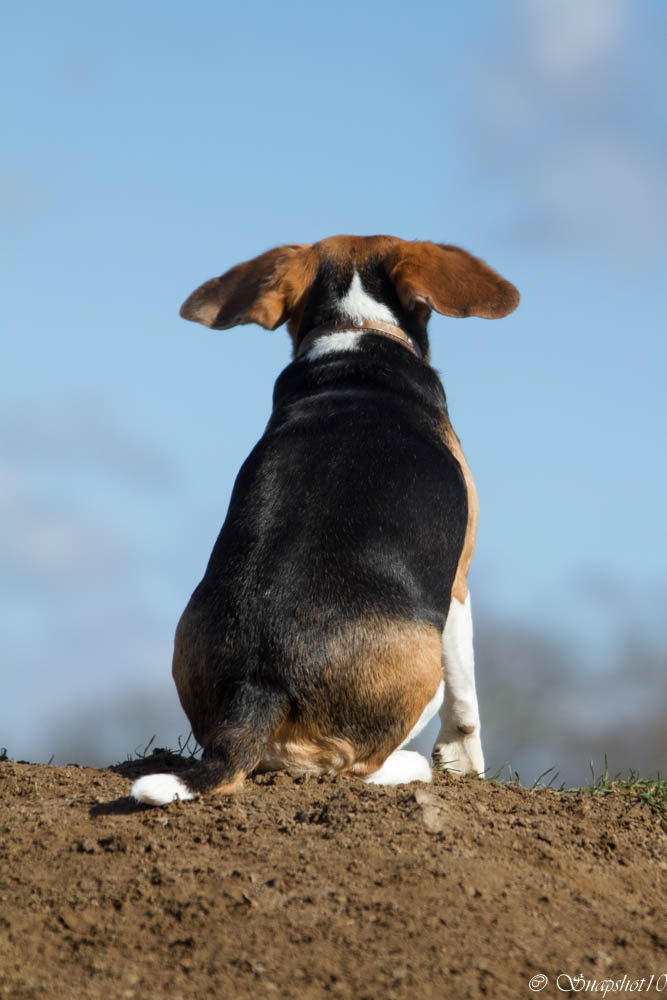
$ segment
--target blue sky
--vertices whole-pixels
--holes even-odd
[[[289,358],[287,335],[250,326],[215,334],[178,319],[179,304],[201,281],[280,242],[308,242],[340,232],[391,234],[458,244],[486,259],[522,290],[520,310],[504,321],[433,319],[431,329],[434,364],[442,372],[452,415],[480,490],[482,522],[472,578],[473,599],[480,613],[542,629],[575,645],[598,672],[619,635],[642,634],[666,649],[665,431],[664,234],[667,227],[666,9],[650,0],[508,0],[503,4],[368,3],[307,4],[24,3],[5,15],[0,200],[5,282],[0,441],[0,589],[5,618],[0,669],[7,674],[0,737],[14,755],[43,760],[74,708],[99,717],[123,695],[147,708],[136,742],[152,730],[154,704],[171,719],[163,743],[186,731],[169,675],[175,622],[200,577],[222,520],[236,470],[267,422],[273,380]],[[125,754],[125,734],[109,737],[109,753]]]

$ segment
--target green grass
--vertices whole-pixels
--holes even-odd
[[[629,809],[641,804],[647,805],[656,814],[663,829],[667,832],[667,778],[663,778],[658,775],[654,778],[643,778],[632,769],[626,777],[620,773],[613,776],[609,774],[607,758],[605,756],[605,764],[604,771],[596,777],[592,760],[590,764],[592,785],[577,788],[567,789],[567,793],[587,793],[593,795],[606,795],[611,793],[618,792],[626,796]]]
[[[504,786],[517,787],[526,787],[533,791],[542,790],[549,788],[559,792],[564,792],[568,790],[563,782],[558,786],[555,784],[560,774],[555,767],[550,767],[545,771],[530,785],[524,785],[519,772],[513,768],[511,764],[507,763],[493,774],[488,776],[486,780],[492,782],[496,782]],[[507,768],[508,775],[504,778],[500,777]],[[544,780],[547,775],[551,775],[548,782]]]
[[[629,810],[641,804],[648,806],[656,815],[662,828],[667,832],[667,779],[659,776],[652,778],[642,778],[637,771],[630,770],[626,776],[621,772],[612,776],[609,772],[607,756],[605,756],[604,770],[596,776],[594,761],[590,761],[591,784],[575,787],[566,787],[565,783],[555,785],[560,773],[553,766],[541,774],[529,787],[532,792],[548,789],[564,794],[574,794],[605,795],[617,793],[626,796]],[[523,787],[519,772],[513,769],[510,763],[506,765],[487,779],[510,787]],[[508,777],[500,778],[506,767],[508,771]],[[551,775],[548,781],[545,781],[547,775]]]

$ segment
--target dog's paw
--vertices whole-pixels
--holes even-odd
[[[415,781],[428,782],[432,781],[431,768],[428,760],[418,752],[398,749],[389,756],[378,770],[364,779],[366,783],[390,785],[409,783]]]
[[[485,767],[484,758],[478,731],[471,734],[458,733],[454,738],[441,737],[437,742],[433,752],[434,766],[439,770],[458,776],[473,775],[482,777]]]

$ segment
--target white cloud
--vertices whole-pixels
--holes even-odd
[[[622,40],[626,17],[626,3],[622,0],[515,0],[515,15],[528,31],[533,60],[545,76],[566,85],[575,83],[578,74],[604,62],[614,55]]]
[[[504,25],[510,42],[489,51],[483,70],[476,71],[477,91],[475,130],[478,169],[505,209],[504,228],[525,243],[545,242],[599,254],[630,268],[642,266],[662,243],[667,221],[667,163],[665,138],[656,124],[662,120],[661,96],[667,83],[664,59],[651,13],[620,0],[514,0],[511,23]]]

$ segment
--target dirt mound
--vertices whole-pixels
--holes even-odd
[[[373,787],[356,780],[298,780],[282,774],[258,776],[233,796],[155,808],[135,807],[128,798],[129,778],[157,769],[153,759],[108,770],[1,763],[0,772],[0,997],[21,998],[117,998],[288,997],[403,998],[528,997],[531,977],[547,975],[543,996],[557,996],[571,975],[591,981],[651,978],[667,974],[665,876],[667,839],[654,814],[641,804],[630,809],[624,796],[566,795],[437,776],[432,786]]]

